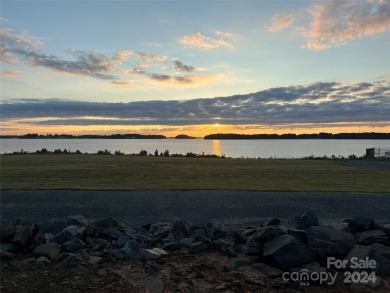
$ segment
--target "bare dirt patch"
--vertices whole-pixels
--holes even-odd
[[[268,278],[248,264],[232,271],[227,268],[229,258],[216,251],[192,254],[187,250],[180,250],[171,253],[167,258],[157,262],[150,262],[115,260],[106,261],[95,265],[89,265],[70,268],[56,269],[50,264],[40,265],[26,264],[22,265],[18,262],[2,263],[1,276],[1,292],[40,292],[44,293],[55,292],[96,292],[138,292],[142,293],[155,292],[247,292],[352,292],[340,279],[334,286],[328,287],[312,286],[304,287],[283,281],[280,277],[274,278]],[[390,292],[390,277],[383,277],[381,292]]]

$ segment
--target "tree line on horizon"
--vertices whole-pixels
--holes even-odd
[[[30,133],[23,135],[5,135],[0,136],[0,138],[8,138],[31,139],[86,139],[164,139],[167,137],[163,135],[154,135],[132,134],[122,134],[100,135],[82,135],[60,134],[49,134],[45,135],[34,133]]]
[[[233,133],[227,134],[217,134],[205,135],[204,139],[218,140],[222,140],[224,139],[228,140],[239,139],[297,139],[390,139],[390,133],[376,133],[372,132],[358,133],[341,133],[335,134],[322,132],[317,134],[280,134],[282,135],[274,134],[237,134]]]
[[[222,133],[206,135],[203,139],[214,140],[233,140],[262,139],[390,139],[390,133],[378,133],[374,132],[354,133],[340,133],[336,134],[321,132],[322,133],[306,134],[252,134]],[[122,134],[100,135],[82,135],[60,134],[48,134],[44,135],[35,133],[30,133],[23,135],[0,135],[0,138],[6,139],[7,138],[32,139],[166,139],[167,137],[163,135],[154,134],[150,135],[136,134]],[[195,139],[195,137],[181,134],[175,137],[175,139]]]

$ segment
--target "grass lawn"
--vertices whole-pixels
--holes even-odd
[[[339,162],[330,160],[278,160],[192,158],[168,157],[153,157],[98,155],[73,155],[36,154],[32,155],[14,155],[0,156],[1,164],[1,189],[64,189],[107,190],[194,190],[198,189],[207,190],[250,190],[273,191],[320,191],[331,192],[335,191],[362,192],[390,192],[390,171],[359,168],[341,165]]]

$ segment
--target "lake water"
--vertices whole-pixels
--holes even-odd
[[[365,154],[366,148],[377,147],[383,147],[390,148],[390,140],[344,140],[340,139],[336,140],[305,139],[287,140],[282,139],[250,140],[230,140],[176,139],[0,139],[0,154],[9,153],[22,150],[32,152],[45,148],[50,151],[57,149],[66,149],[72,151],[78,150],[84,153],[94,153],[106,149],[114,152],[118,150],[126,154],[138,153],[143,149],[153,154],[157,148],[160,153],[167,150],[172,154],[176,153],[181,154],[186,154],[187,152],[223,155],[236,158],[244,157],[257,158],[268,158],[272,157],[283,158],[299,158],[312,155],[317,156],[330,155],[341,156],[347,156],[353,154],[357,156],[361,156]]]

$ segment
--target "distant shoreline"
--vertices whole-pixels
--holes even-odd
[[[242,140],[255,139],[259,140],[264,139],[381,139],[379,140],[390,139],[390,133],[384,133],[366,132],[364,133],[340,133],[336,134],[328,133],[300,134],[245,134],[225,133],[211,134],[207,135],[202,138],[198,138],[182,134],[175,137],[167,137],[163,135],[124,134],[98,135],[82,135],[60,134],[53,134],[43,135],[37,134],[15,135],[1,135],[0,139],[195,139],[218,140]]]
[[[255,134],[251,135],[243,134],[213,134],[205,136],[204,139],[233,140],[263,139],[390,139],[390,133],[376,133],[372,132],[370,133],[343,133],[333,134],[329,133],[309,134],[284,134],[280,135],[276,134]]]

